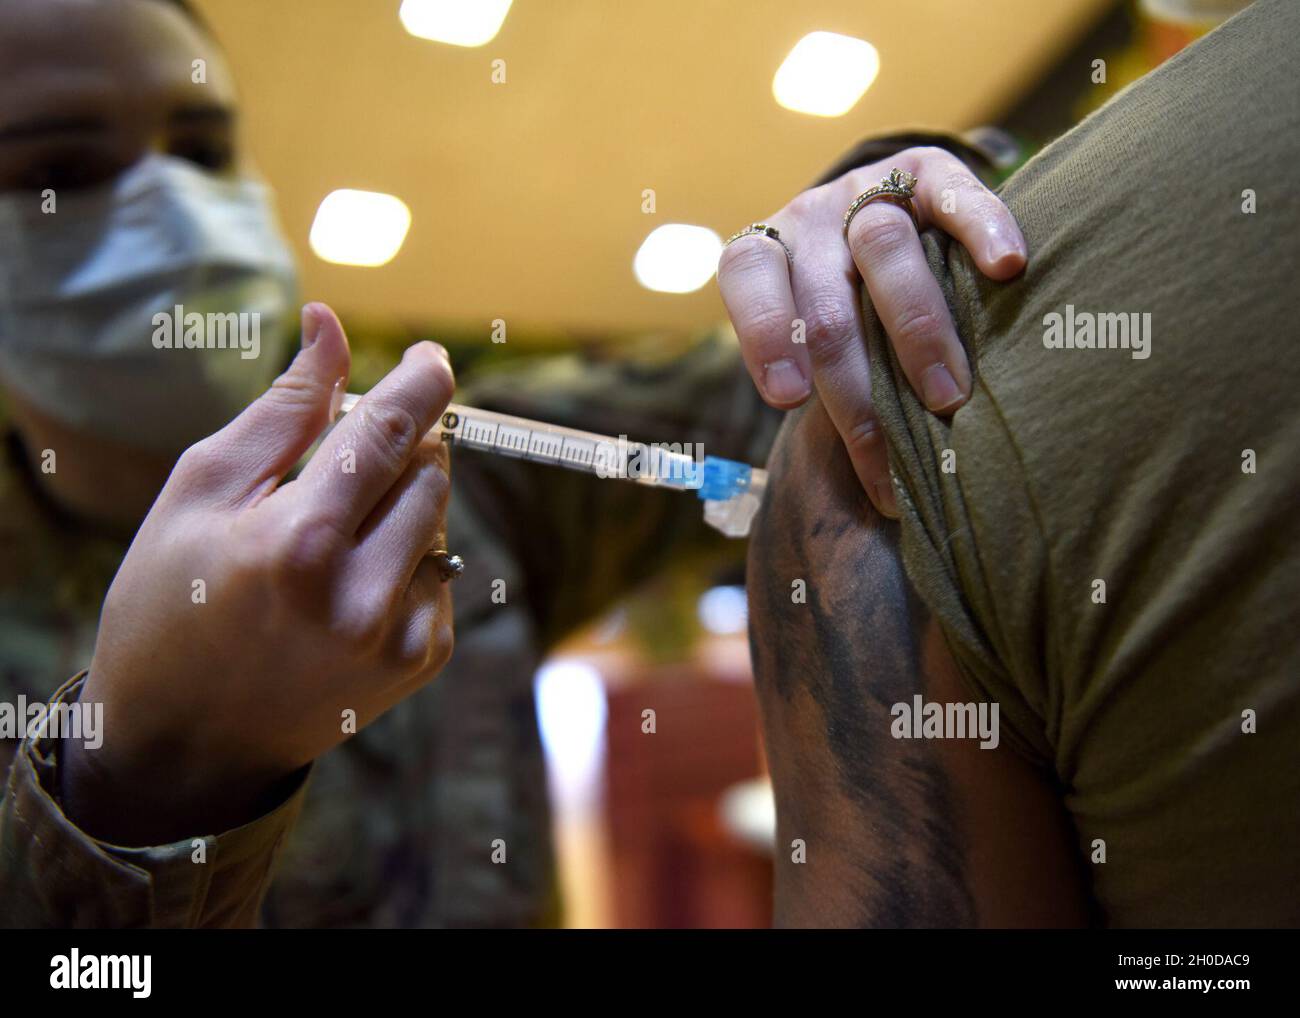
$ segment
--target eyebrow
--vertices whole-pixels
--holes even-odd
[[[210,103],[182,106],[169,114],[168,123],[175,125],[196,125],[211,124],[219,126],[231,126],[235,119],[235,111],[230,107]]]
[[[107,129],[107,122],[98,117],[56,115],[38,117],[0,129],[0,142],[28,140],[46,135],[73,133],[92,133],[101,132]]]
[[[51,135],[70,134],[89,134],[102,133],[108,129],[108,122],[102,117],[79,115],[48,115],[0,128],[0,143],[31,140]],[[182,106],[168,114],[168,124],[176,126],[232,126],[235,119],[235,110],[225,106],[207,103]]]

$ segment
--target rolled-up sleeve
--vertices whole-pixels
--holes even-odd
[[[305,769],[293,790],[278,807],[253,822],[223,833],[202,835],[165,845],[131,848],[111,845],[87,835],[64,813],[57,796],[60,742],[51,738],[29,737],[21,742],[13,761],[0,808],[0,925],[25,928],[158,927],[218,927],[254,926],[284,839],[300,812],[307,773]],[[75,702],[85,677],[84,671],[63,685],[53,696],[51,703]]]

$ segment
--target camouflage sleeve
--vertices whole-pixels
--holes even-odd
[[[35,928],[212,927],[254,926],[283,841],[301,806],[305,781],[275,810],[252,823],[221,834],[200,836],[166,845],[137,848],[118,847],[94,839],[77,828],[62,811],[58,798],[58,740],[38,737],[23,740],[14,759],[0,807],[0,922],[7,927]],[[85,677],[84,671],[58,689],[51,703],[75,703]]]
[[[526,589],[507,593],[513,603],[517,593],[528,607],[544,648],[611,605],[618,597],[684,555],[716,553],[743,560],[743,542],[726,540],[703,523],[703,503],[691,493],[657,490],[623,480],[603,479],[553,466],[528,463],[466,448],[453,451],[453,498],[513,564]],[[734,332],[719,327],[679,356],[651,361],[626,357],[606,362],[575,356],[549,360],[544,366],[495,373],[468,385],[459,399],[474,406],[644,442],[677,443],[707,454],[763,466],[782,416],[761,402],[743,364]]]

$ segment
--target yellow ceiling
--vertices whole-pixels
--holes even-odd
[[[484,323],[502,317],[512,326],[592,332],[708,324],[723,313],[713,283],[688,296],[642,290],[632,275],[632,257],[651,228],[671,221],[705,225],[724,235],[775,210],[859,137],[895,126],[967,127],[994,117],[1036,80],[1114,0],[627,0],[516,0],[498,37],[479,49],[463,49],[409,37],[396,18],[400,0],[199,1],[230,56],[243,98],[247,139],[262,170],[278,189],[284,222],[303,262],[304,298],[325,299],[345,314],[379,321]],[[881,73],[858,105],[843,117],[826,120],[785,111],[772,100],[771,77],[795,41],[814,29],[866,38],[880,51]],[[324,264],[305,243],[316,208],[326,193],[343,186],[392,193],[406,201],[414,217],[405,245],[393,261],[378,269]],[[657,214],[640,211],[645,187],[656,190]],[[492,83],[492,61],[505,60],[506,83]]]

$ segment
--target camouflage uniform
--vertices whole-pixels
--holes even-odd
[[[457,646],[452,661],[435,681],[314,764],[308,781],[279,808],[244,828],[207,837],[205,866],[192,863],[192,841],[130,850],[107,845],[80,832],[59,809],[57,742],[24,743],[15,758],[0,811],[0,924],[29,926],[240,925],[260,920],[270,926],[539,925],[559,919],[544,765],[534,708],[531,678],[549,647],[670,561],[723,543],[739,559],[744,542],[726,542],[704,526],[698,499],[462,449],[455,454],[447,543],[469,566],[454,588]],[[487,377],[457,397],[472,405],[637,438],[701,444],[709,454],[762,463],[779,416],[762,405],[742,367],[735,336],[719,331],[671,362],[593,364],[574,357]],[[90,660],[100,604],[127,545],[83,533],[42,497],[15,438],[0,466],[0,700],[45,699]],[[506,841],[507,864],[491,863],[492,841]],[[493,603],[493,580],[504,580],[505,603]],[[60,692],[75,696],[80,682],[70,682]]]

